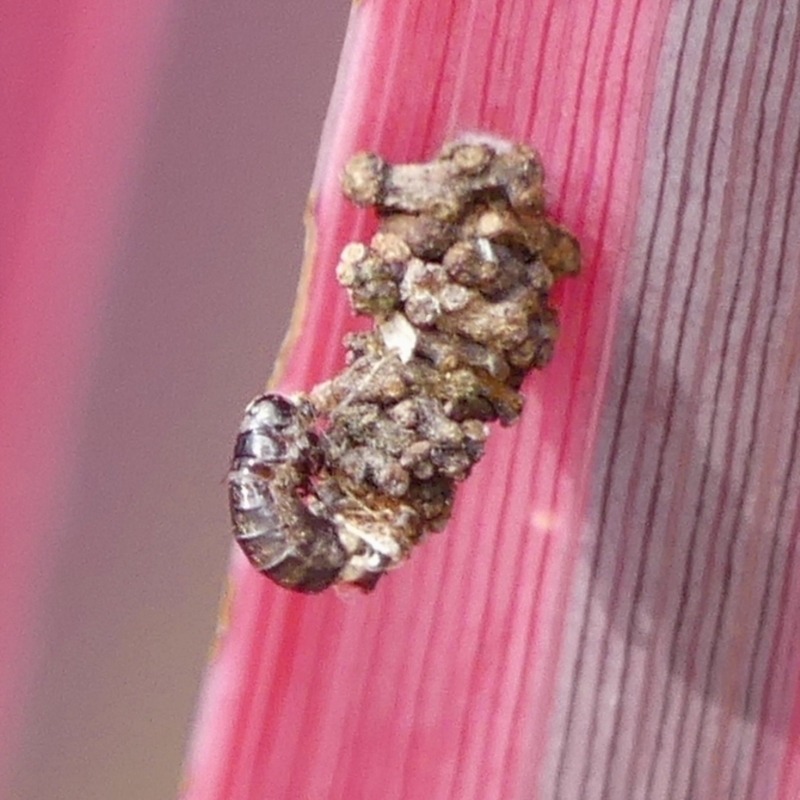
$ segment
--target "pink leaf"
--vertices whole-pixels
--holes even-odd
[[[0,795],[5,796],[7,774],[17,750],[28,685],[41,641],[39,608],[58,544],[52,538],[54,523],[64,512],[95,342],[91,336],[101,314],[116,226],[123,210],[152,71],[161,40],[166,2],[150,0],[114,7],[104,2],[33,2],[7,5],[0,16],[0,57],[4,119],[2,128],[3,176],[3,211],[0,232],[0,381],[3,397],[0,407],[0,542],[0,654]]]
[[[359,149],[373,149],[392,161],[420,160],[458,133],[477,129],[533,144],[544,157],[552,213],[578,235],[584,250],[584,274],[565,287],[560,302],[563,331],[553,364],[527,381],[524,419],[513,429],[493,432],[487,455],[460,492],[453,520],[369,597],[298,597],[282,592],[234,555],[229,603],[203,690],[183,794],[186,800],[297,797],[465,798],[794,797],[800,792],[797,737],[800,599],[794,546],[797,527],[798,313],[798,11],[778,3],[558,2],[554,0],[366,0],[354,6],[311,194],[306,280],[279,384],[286,390],[308,388],[341,366],[341,336],[355,324],[333,270],[343,244],[367,237],[373,222],[342,199],[338,183],[343,162]]]

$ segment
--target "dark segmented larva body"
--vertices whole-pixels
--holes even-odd
[[[332,522],[313,514],[302,501],[302,493],[308,489],[308,477],[319,463],[319,447],[314,434],[308,432],[309,410],[277,394],[268,394],[255,398],[248,407],[236,441],[234,456],[228,478],[230,505],[236,540],[254,565],[282,586],[304,592],[320,591],[335,581],[345,562],[345,555]]]
[[[530,370],[544,367],[551,360],[559,323],[549,295],[555,280],[578,273],[581,255],[575,238],[544,214],[543,170],[534,150],[491,138],[467,138],[447,145],[434,160],[423,164],[390,165],[374,154],[357,154],[344,169],[343,190],[354,203],[376,208],[381,226],[369,244],[351,242],[343,250],[336,273],[355,311],[375,319],[374,329],[346,337],[347,367],[307,395],[262,394],[248,405],[236,443],[228,481],[234,536],[253,565],[281,586],[305,593],[318,592],[333,584],[351,584],[369,592],[384,573],[401,564],[427,533],[441,529],[449,518],[457,487],[481,457],[490,422],[514,423],[524,405],[519,385]]]

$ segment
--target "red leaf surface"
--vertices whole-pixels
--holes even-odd
[[[28,686],[42,642],[39,609],[58,545],[53,539],[54,522],[64,513],[96,340],[92,338],[101,315],[116,227],[123,210],[155,63],[161,44],[168,1],[142,0],[134,4],[33,1],[20,4],[6,3],[0,13],[0,104],[5,112],[1,136],[3,197],[0,216],[0,462],[0,654],[0,796],[6,796],[7,777],[18,748]]]
[[[543,154],[551,212],[577,234],[584,250],[584,271],[559,297],[563,331],[553,364],[527,381],[525,414],[517,427],[493,432],[487,455],[461,490],[453,520],[370,596],[293,596],[275,587],[234,555],[229,600],[201,698],[183,793],[185,800],[264,798],[786,798],[800,795],[798,762],[800,577],[795,561],[798,472],[798,277],[798,9],[789,3],[543,0],[366,0],[354,6],[311,194],[306,279],[280,381],[282,390],[306,389],[331,375],[343,362],[342,335],[355,324],[333,270],[343,244],[368,237],[374,221],[341,198],[338,182],[343,162],[357,150],[373,149],[392,161],[421,160],[459,132],[479,130],[530,143]]]

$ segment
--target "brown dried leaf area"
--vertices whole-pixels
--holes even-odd
[[[307,394],[258,396],[248,406],[238,435],[228,480],[234,535],[253,565],[283,587],[310,594],[340,583],[370,591],[385,572],[400,565],[427,533],[443,529],[450,515],[456,490],[482,456],[490,422],[513,423],[522,411],[521,383],[530,370],[545,367],[552,357],[559,324],[549,296],[555,282],[580,270],[580,250],[574,236],[545,216],[543,170],[538,155],[527,147],[488,137],[469,137],[450,143],[429,163],[392,165],[373,153],[356,154],[345,167],[342,190],[357,205],[376,209],[380,228],[369,243],[353,242],[344,247],[336,273],[356,313],[374,318],[372,330],[346,336],[346,369]]]

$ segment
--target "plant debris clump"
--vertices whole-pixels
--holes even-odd
[[[341,373],[304,395],[261,394],[248,406],[237,440],[228,480],[234,535],[252,563],[278,584],[304,593],[318,592],[333,584],[351,584],[369,592],[386,571],[400,565],[426,533],[442,529],[450,516],[456,488],[482,456],[490,422],[514,423],[523,407],[520,385],[529,371],[549,363],[558,333],[557,314],[549,299],[555,280],[578,273],[581,255],[575,237],[544,214],[543,168],[536,152],[524,146],[476,136],[449,143],[430,163],[392,165],[373,153],[356,154],[345,167],[342,189],[355,204],[376,209],[380,227],[369,243],[352,242],[343,249],[336,276],[348,293],[354,312],[374,318],[373,330],[346,336],[347,365]]]

